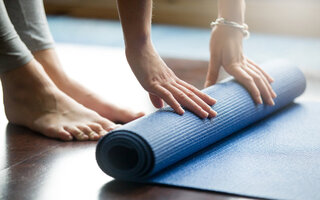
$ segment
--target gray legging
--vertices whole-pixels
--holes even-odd
[[[49,30],[45,14],[42,0],[0,0],[0,74],[2,73],[16,68],[22,66],[32,60],[33,57],[31,53],[36,51],[53,48],[53,40]]]

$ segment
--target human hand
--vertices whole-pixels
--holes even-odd
[[[251,60],[247,58],[243,55],[242,45],[243,33],[231,27],[222,26],[218,26],[213,29],[211,34],[210,47],[210,59],[208,71],[205,86],[206,87],[210,86],[216,83],[221,66],[224,67],[225,71],[231,75],[234,76],[237,81],[246,87],[249,92],[256,103],[261,104],[263,103],[262,100],[270,105],[274,105],[273,97],[274,99],[276,96],[276,94],[272,88],[270,83],[272,83],[273,79],[255,63]]]
[[[216,100],[189,84],[178,78],[164,62],[156,52],[152,46],[144,47],[146,46],[139,48],[139,51],[134,51],[126,50],[127,58],[133,72],[144,89],[149,93],[150,99],[156,108],[160,108],[164,106],[163,100],[175,110],[178,114],[182,115],[184,112],[182,105],[202,118],[210,117],[214,117],[218,114],[209,107],[216,103]]]

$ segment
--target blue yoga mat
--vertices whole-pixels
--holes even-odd
[[[202,90],[219,101],[213,107],[218,113],[218,117],[211,119],[201,119],[188,111],[182,116],[175,114],[172,109],[168,107],[127,124],[100,139],[97,146],[96,155],[98,164],[103,171],[116,179],[150,183],[155,183],[236,194],[264,198],[299,199],[315,199],[320,198],[320,173],[317,169],[320,165],[320,127],[319,123],[320,103],[310,103],[296,104],[292,103],[295,98],[302,94],[306,86],[306,82],[304,76],[300,70],[292,65],[284,62],[272,62],[263,67],[276,80],[272,85],[278,96],[275,100],[275,106],[257,105],[253,102],[248,92],[239,84],[234,79]]]

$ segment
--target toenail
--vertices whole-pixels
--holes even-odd
[[[97,136],[99,135],[94,132],[90,132],[89,134],[90,138],[92,138],[99,137]]]
[[[103,136],[107,134],[108,132],[104,130],[103,130],[99,132],[99,135]]]
[[[115,129],[121,127],[123,125],[117,124],[112,128]]]
[[[89,138],[88,137],[87,135],[83,134],[82,135],[81,133],[80,138],[85,139]]]
[[[106,130],[109,132],[115,129],[117,127],[108,127]]]

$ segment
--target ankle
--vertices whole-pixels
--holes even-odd
[[[67,75],[64,71],[57,55],[54,49],[44,49],[46,50],[36,51],[38,52],[33,52],[33,54],[35,58],[42,66],[44,70],[49,77],[59,89],[63,90],[65,85],[71,82],[70,78]]]
[[[54,86],[53,85],[52,81],[48,78],[46,74],[43,70],[40,64],[38,63],[34,60],[33,60],[28,63],[16,69],[7,72],[1,75],[1,80],[4,93],[28,92],[32,92],[41,89],[46,88]]]

